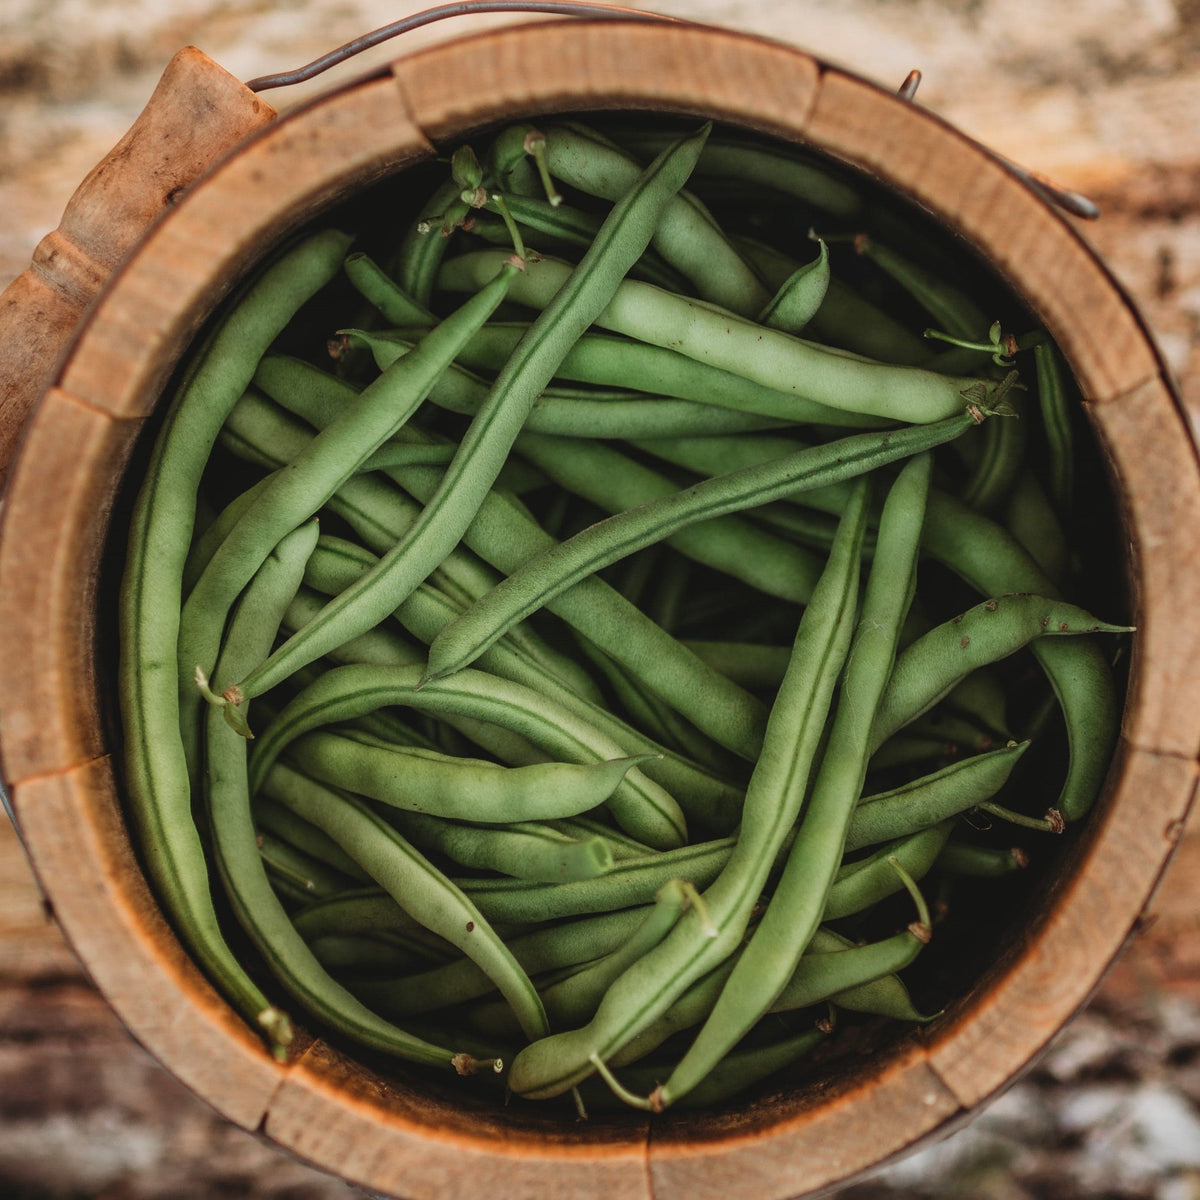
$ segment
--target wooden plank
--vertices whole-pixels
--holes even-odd
[[[40,406],[26,436],[26,452],[19,461],[7,495],[3,538],[0,542],[0,661],[21,665],[20,688],[10,684],[0,691],[0,730],[6,775],[10,783],[78,765],[104,753],[101,713],[97,684],[97,613],[100,564],[113,498],[140,423],[116,421],[59,389],[51,389]]]
[[[439,1200],[477,1195],[481,1188],[506,1200],[536,1200],[549,1195],[569,1195],[574,1200],[607,1200],[614,1196],[651,1200],[645,1163],[648,1122],[633,1112],[628,1118],[580,1124],[557,1108],[549,1112],[520,1102],[503,1108],[496,1093],[472,1097],[486,1088],[486,1080],[452,1078],[439,1087],[413,1087],[369,1073],[323,1043],[315,1042],[291,1071],[270,1104],[263,1131],[279,1144],[351,1181],[409,1200]]]
[[[802,128],[817,91],[818,65],[799,50],[730,31],[677,25],[572,21],[511,28],[480,34],[418,52],[392,65],[410,110],[432,141],[457,140],[518,113],[522,119],[542,114],[610,110],[638,110],[727,119],[764,132],[793,134]],[[470,79],[470,87],[453,84]]]
[[[433,150],[411,120],[390,77],[361,82],[293,113],[256,135],[183,200],[169,221],[158,225],[121,272],[119,287],[109,292],[91,316],[59,379],[61,386],[96,407],[120,417],[144,416],[153,409],[177,360],[208,315],[252,265],[297,228],[343,198],[410,163],[433,156]]]
[[[1100,400],[1121,395],[1158,376],[1162,367],[1140,324],[1110,276],[1066,220],[1040,201],[1004,166],[967,137],[915,104],[906,104],[861,79],[833,70],[825,72],[806,135],[814,145],[896,187],[969,238],[1045,323],[1069,360],[1087,399]]]
[[[1194,600],[1200,593],[1200,558],[1195,554],[1196,532],[1200,527],[1200,471],[1176,399],[1163,379],[1155,379],[1112,400],[1084,406],[1113,468],[1131,552],[1131,589],[1136,626],[1124,732],[1131,743],[1146,749],[1195,757],[1200,753],[1200,623]]]
[[[932,1133],[959,1111],[958,1101],[925,1062],[922,1049],[910,1046],[857,1072],[850,1081],[830,1087],[814,1087],[807,1096],[779,1093],[726,1114],[677,1116],[667,1113],[653,1125],[650,1146],[650,1172],[655,1200],[724,1200],[732,1196],[777,1200],[808,1194],[842,1182]]]
[[[94,982],[133,1035],[178,1078],[231,1121],[249,1129],[256,1129],[285,1069],[273,1061],[262,1042],[230,1008],[192,962],[163,917],[136,862],[120,813],[110,759],[103,757],[70,771],[27,780],[14,788],[13,803],[42,886],[65,935]]]
[[[975,1107],[1033,1061],[1062,1026],[1086,1002],[1132,932],[1138,915],[1151,895],[1179,839],[1200,775],[1196,761],[1137,749],[1123,742],[1110,775],[1112,803],[1096,815],[1072,854],[1063,864],[1059,882],[1045,899],[1046,914],[1028,931],[1024,945],[992,973],[949,1020],[930,1028],[928,1062],[965,1109]]]

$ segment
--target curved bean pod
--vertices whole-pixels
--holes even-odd
[[[257,361],[305,301],[336,275],[350,239],[332,230],[305,240],[271,264],[249,288],[196,357],[166,417],[131,518],[126,567],[120,597],[119,687],[124,735],[124,782],[129,814],[156,894],[203,970],[219,984],[237,1009],[252,1019],[271,1008],[259,987],[248,978],[227,947],[212,906],[207,865],[190,807],[187,765],[178,724],[176,651],[182,576],[204,464],[227,414],[248,383]]]
[[[256,787],[281,752],[298,737],[318,727],[358,716],[394,704],[434,713],[462,713],[512,729],[565,761],[593,762],[622,758],[622,751],[603,735],[584,723],[547,706],[543,699],[530,689],[477,672],[461,672],[454,680],[420,686],[420,669],[348,665],[328,670],[292,700],[255,743],[250,762],[251,784]],[[618,824],[655,848],[668,849],[686,840],[685,820],[674,799],[635,769],[630,770],[607,803]]]
[[[311,778],[399,808],[443,818],[499,824],[579,815],[603,804],[640,759],[631,758],[582,764],[553,762],[512,767],[420,749],[367,744],[318,729],[289,743],[288,757]]]
[[[749,785],[739,836],[724,869],[702,896],[716,937],[705,937],[695,910],[684,914],[666,939],[627,970],[609,989],[592,1020],[581,1029],[555,1035],[525,1049],[512,1064],[509,1082],[513,1091],[536,1098],[560,1094],[594,1072],[596,1058],[604,1062],[673,1003],[685,990],[732,954],[741,941],[776,854],[793,824],[807,788],[810,771],[849,644],[855,611],[862,537],[865,526],[867,487],[862,480],[854,488],[827,567],[802,618],[788,670],[773,708],[759,760]]]
[[[595,321],[600,327],[676,351],[768,387],[832,407],[910,423],[933,423],[963,409],[962,393],[978,380],[939,374],[919,368],[899,367],[858,358],[764,327],[746,319],[633,280],[625,280]],[[509,294],[513,300],[539,309],[549,305],[570,276],[570,264],[547,258],[531,264]],[[445,263],[438,275],[439,286],[452,291],[476,291],[482,278],[490,278],[502,252],[488,250],[469,253]]]
[[[291,638],[241,684],[243,695],[257,695],[337,644],[378,623],[423,581],[456,545],[488,493],[536,397],[549,382],[566,351],[608,303],[627,270],[649,242],[663,210],[688,177],[709,130],[707,126],[659,158],[613,208],[590,249],[543,312],[501,372],[488,399],[472,423],[439,486],[408,534],[386,554],[376,569],[330,603],[322,616]]]

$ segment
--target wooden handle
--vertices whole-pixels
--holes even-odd
[[[68,203],[58,229],[46,235],[35,249],[30,267],[0,294],[0,346],[5,347],[0,369],[0,488],[30,410],[45,390],[79,321],[115,268],[153,222],[194,181],[247,134],[273,120],[277,112],[197,48],[189,47],[179,51],[168,65],[145,109],[113,150],[85,178]]]

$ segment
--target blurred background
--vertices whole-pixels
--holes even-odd
[[[918,100],[994,149],[1099,201],[1102,220],[1081,227],[1138,304],[1163,348],[1200,431],[1200,0],[805,0],[659,0],[657,11],[780,38],[893,88],[915,67],[924,72]],[[840,1194],[841,1200],[1087,1198],[1200,1199],[1200,827],[1190,828],[1135,940],[1091,1004],[1026,1077],[967,1129]],[[138,1198],[272,1197],[278,1200],[332,1200],[362,1195],[224,1123],[174,1081],[127,1035],[96,994],[44,910],[15,835],[0,816],[0,1198]],[[286,5],[257,0],[0,0],[0,289],[24,268],[37,241],[54,226],[74,187],[133,122],[174,51],[193,43],[242,79],[299,65],[368,30],[429,5],[398,0],[292,0]],[[270,96],[282,107],[420,45],[515,18],[469,17],[439,24],[378,49],[312,84]]]

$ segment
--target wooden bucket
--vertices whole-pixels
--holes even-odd
[[[1200,527],[1200,472],[1177,397],[1135,311],[1074,230],[989,153],[916,106],[783,45],[711,29],[614,23],[526,24],[421,51],[274,121],[243,88],[228,87],[226,140],[261,125],[173,205],[126,258],[92,308],[32,414],[11,476],[0,535],[0,649],[6,668],[0,711],[4,771],[31,857],[56,916],[93,978],[134,1035],[186,1084],[229,1118],[330,1171],[389,1194],[450,1200],[484,1189],[501,1196],[783,1198],[830,1188],[959,1123],[1014,1079],[1086,1000],[1132,931],[1174,848],[1195,787],[1200,736],[1200,620],[1190,605],[1200,592],[1194,531]],[[580,1125],[522,1104],[500,1110],[472,1100],[465,1087],[430,1090],[372,1072],[318,1039],[280,1066],[189,961],[155,903],[126,838],[111,758],[117,726],[109,701],[113,648],[104,642],[98,581],[112,503],[134,443],[190,337],[244,271],[282,238],[339,199],[497,121],[580,110],[644,110],[713,118],[823,151],[914,200],[979,249],[1054,335],[1073,368],[1108,463],[1128,542],[1127,581],[1137,632],[1121,743],[1103,797],[1021,930],[1009,936],[987,974],[935,1024],[901,1034],[846,1064],[835,1080],[779,1087],[726,1114],[601,1117]]]

